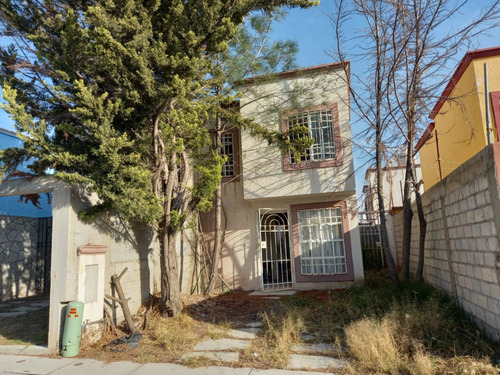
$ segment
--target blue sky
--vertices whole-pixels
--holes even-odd
[[[274,33],[272,35],[272,39],[292,39],[297,41],[299,48],[297,63],[299,67],[311,66],[333,62],[333,58],[327,53],[333,49],[334,41],[333,29],[330,20],[324,13],[330,14],[333,10],[334,0],[322,0],[319,6],[308,9],[294,9],[288,10],[288,16],[284,21],[273,26]],[[355,154],[356,182],[359,193],[363,184],[364,172],[367,167],[363,156],[358,150]],[[478,4],[486,4],[486,0],[479,0],[470,4],[459,18],[458,23],[466,21],[479,10]],[[478,40],[474,48],[485,48],[499,45],[500,41],[492,35],[486,35]],[[4,111],[0,109],[0,127],[13,130],[12,123]],[[448,66],[451,73],[456,67],[457,61],[450,61]],[[353,63],[352,68],[353,72],[363,67]],[[353,134],[357,132],[358,124],[353,124]],[[347,26],[353,29],[358,26],[352,23]],[[344,51],[348,60],[350,51]],[[465,48],[459,59],[466,52]],[[495,33],[498,35],[498,28]]]
[[[333,12],[334,0],[322,0],[319,6],[308,9],[294,9],[288,10],[288,15],[284,21],[274,25],[272,39],[293,39],[298,43],[299,51],[297,58],[297,67],[305,67],[335,62],[329,54],[334,48],[334,38],[333,27],[327,15]],[[371,162],[362,151],[354,149],[354,160],[356,172],[356,182],[358,198],[361,194],[365,171],[370,166]],[[485,0],[476,0],[464,8],[462,14],[457,15],[452,26],[460,27],[461,24],[465,25],[480,10],[480,6],[489,2]],[[481,36],[475,43],[472,49],[486,48],[500,45],[498,37],[500,26],[485,35]],[[351,60],[351,68],[353,73],[361,74],[360,70],[363,66],[355,62],[351,50],[344,50],[345,57]],[[449,61],[447,65],[450,74],[456,69],[458,62],[468,50],[466,46],[456,59]],[[363,125],[355,120],[354,115],[351,122],[353,135],[357,134],[363,129]],[[345,25],[353,30],[360,26],[352,23]],[[451,27],[443,24],[443,28]]]

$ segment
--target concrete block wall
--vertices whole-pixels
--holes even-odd
[[[500,164],[500,144],[495,144],[487,147],[437,184],[423,194],[424,213],[427,223],[427,234],[425,248],[425,259],[424,278],[426,282],[457,298],[460,304],[489,336],[496,340],[500,340],[500,254],[499,244],[500,224],[500,203],[498,171]],[[415,204],[413,217],[410,268],[415,273],[418,261],[419,224]],[[400,213],[394,217],[398,262],[402,260],[401,248],[403,221],[403,215]]]
[[[37,256],[38,228],[38,218],[0,215],[0,265],[1,269],[0,290],[0,301],[30,296],[37,294],[37,287],[36,282],[39,275]]]

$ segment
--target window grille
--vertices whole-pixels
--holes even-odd
[[[227,177],[235,175],[234,152],[233,133],[231,132],[226,132],[221,134],[221,155],[227,157],[226,161],[222,167],[222,177]]]
[[[308,136],[315,139],[313,145],[307,150],[305,154],[300,155],[300,161],[292,152],[290,159],[292,164],[304,161],[318,161],[335,159],[335,144],[333,122],[331,109],[324,109],[322,110],[306,111],[287,116],[287,125],[291,140],[299,138],[290,131],[296,126],[301,125],[308,128]]]
[[[297,211],[298,219],[299,241],[301,260],[301,273],[304,275],[316,275],[343,274],[347,273],[347,268],[343,234],[341,208],[323,208],[317,209]]]

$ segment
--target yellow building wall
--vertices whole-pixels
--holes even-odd
[[[467,68],[451,93],[450,99],[445,102],[434,119],[437,135],[440,158],[442,178],[444,178],[464,162],[476,154],[487,145],[485,98],[484,62],[488,62],[488,76],[489,92],[500,90],[500,56],[472,60]],[[432,136],[419,150],[421,162],[425,190],[436,184],[440,179],[435,131]],[[491,141],[495,142],[499,140],[495,129],[491,133]],[[490,127],[495,128],[495,121],[490,107]]]

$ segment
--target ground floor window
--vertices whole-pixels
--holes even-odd
[[[329,208],[297,210],[297,220],[299,240],[301,273],[303,275],[326,275],[343,274],[347,273],[347,268],[342,221],[342,213],[340,207],[333,207]]]

